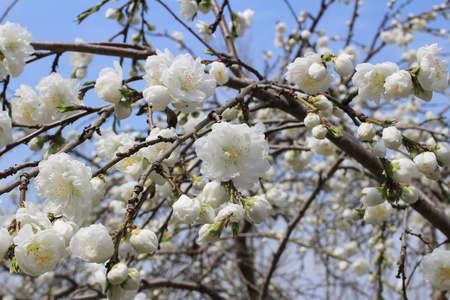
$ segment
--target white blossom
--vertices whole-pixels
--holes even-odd
[[[265,139],[263,131],[255,126],[250,128],[247,124],[234,125],[224,122],[211,125],[212,132],[208,135],[197,140],[194,145],[197,156],[202,160],[201,173],[206,177],[224,182],[231,180],[240,188],[250,188],[269,170],[270,166],[265,157],[268,153],[268,143]]]
[[[220,233],[219,235],[215,235],[214,232],[215,227],[216,229],[216,224],[205,224],[200,228],[199,233],[199,237],[197,241],[197,243],[201,244],[206,243],[213,243],[219,240],[220,238]]]
[[[17,236],[13,238],[14,244],[16,244],[15,251],[16,260],[22,271],[31,276],[38,276],[54,269],[61,258],[65,257],[67,253],[65,249],[65,242],[61,235],[53,229],[48,229],[34,233],[31,225],[27,224],[19,231]]]
[[[146,61],[144,67],[147,74],[144,77],[147,87],[155,85],[162,85],[161,77],[164,72],[172,65],[174,58],[171,52],[167,48],[163,52],[156,48],[156,55],[149,56]]]
[[[387,148],[392,149],[394,150],[399,148],[402,144],[403,138],[402,134],[395,126],[391,126],[383,129],[382,138],[384,144]]]
[[[70,243],[70,250],[73,256],[78,257],[87,262],[103,263],[113,255],[114,251],[114,245],[107,229],[101,224],[93,224],[88,227],[81,228],[73,237]]]
[[[386,201],[382,202],[384,203],[374,206],[370,206],[366,208],[364,216],[364,221],[369,224],[381,226],[383,222],[389,220],[390,217],[392,213],[392,207],[390,203]]]
[[[225,206],[221,208],[217,214],[214,220],[215,223],[222,221],[228,218],[229,218],[230,222],[238,222],[245,218],[245,212],[241,204],[228,203],[223,205]]]
[[[378,188],[372,187],[367,187],[362,190],[362,194],[364,194],[362,201],[365,205],[366,206],[375,206],[383,203],[384,201],[383,197]]]
[[[194,0],[178,0],[181,6],[181,10],[180,12],[181,14],[188,22],[192,20],[197,13],[199,9],[196,1]]]
[[[140,276],[138,271],[134,268],[128,268],[128,277],[125,282],[121,285],[123,288],[124,289],[130,291],[138,290],[140,283]],[[142,300],[145,300],[149,298],[147,298],[142,298]],[[134,300],[138,300],[136,296],[134,299]]]
[[[29,86],[24,84],[21,84],[19,89],[17,89],[14,96],[11,101],[12,109],[12,117],[16,122],[26,124],[42,124],[46,122],[46,112],[40,104],[39,98],[35,91]]]
[[[14,217],[19,224],[19,221],[22,229],[26,224],[30,224],[35,232],[47,229],[51,229],[52,225],[46,214],[40,211],[40,205],[32,202],[27,201],[24,203],[24,207],[20,207],[17,211]]]
[[[309,144],[311,148],[312,152],[316,153],[316,154],[328,156],[334,153],[336,149],[336,146],[329,140],[325,138],[324,140],[313,139],[309,141]]]
[[[449,144],[444,142],[441,142],[436,144],[436,148],[435,153],[438,160],[441,163],[445,166],[450,166],[450,148]]]
[[[99,77],[96,81],[95,86],[95,91],[98,96],[102,99],[111,103],[117,104],[122,97],[120,90],[122,87],[123,73],[122,68],[118,62],[114,60],[114,69],[110,68],[105,68],[100,71]]]
[[[13,240],[9,233],[7,229],[3,228],[1,228],[0,231],[0,262],[4,260],[3,259]]]
[[[265,197],[261,196],[256,196],[251,198],[243,200],[243,204],[245,209],[245,218],[249,221],[253,223],[259,224],[265,220],[269,214],[272,208],[271,204],[267,201]]]
[[[413,159],[414,162],[418,171],[426,175],[433,173],[436,169],[438,165],[437,159],[435,154],[432,152],[427,151],[419,154]]]
[[[305,57],[300,57],[296,58],[294,62],[289,64],[287,70],[285,77],[288,81],[292,83],[297,84],[300,89],[306,93],[315,94],[323,92],[327,90],[329,86],[333,79],[333,76],[324,68],[319,70],[321,71],[320,77],[317,72],[313,72],[317,65],[320,65],[322,62],[321,56],[316,53],[310,51],[305,54]],[[310,76],[310,73],[314,75],[317,74],[318,81]],[[312,68],[311,73],[310,70],[311,66]]]
[[[401,159],[394,160],[391,162],[392,170],[392,176],[395,181],[399,183],[402,183],[409,184],[412,178],[412,177],[417,170],[417,169],[414,163],[411,159],[407,158],[399,158]]]
[[[233,24],[235,25],[235,29],[236,35],[241,38],[244,34],[245,30],[250,28],[253,24],[253,19],[254,11],[250,9],[247,9],[243,12],[237,12],[233,17]],[[230,24],[230,29],[232,29],[232,24]]]
[[[111,129],[108,130],[98,137],[98,141],[95,144],[96,154],[100,157],[106,159],[111,159],[116,151],[118,151],[119,147],[123,146],[127,146],[127,145],[131,147],[134,143],[134,139],[130,135],[126,133],[122,133],[118,135]]]
[[[385,91],[386,94],[395,98],[405,98],[413,93],[413,86],[411,76],[409,72],[404,70],[401,70],[397,72],[390,75],[386,77],[384,85]]]
[[[443,250],[439,248],[435,248],[432,252],[424,256],[422,260],[423,272],[423,276],[425,280],[431,284],[436,288],[440,290],[450,290],[450,250]]]
[[[0,137],[1,135],[0,142],[0,148],[1,148],[13,142],[12,131],[12,125],[11,120],[8,114],[8,112],[0,110]]]
[[[138,253],[145,253],[149,254],[157,250],[158,248],[158,238],[154,232],[150,230],[146,229],[139,230],[137,229],[133,229],[131,233],[130,242],[130,243],[134,250]]]
[[[418,199],[418,193],[414,186],[406,186],[408,187],[403,187],[402,190],[401,199],[407,204],[411,204],[415,203]]]
[[[127,279],[128,275],[128,268],[126,264],[122,262],[118,262],[120,263],[115,264],[107,274],[107,278],[111,284],[116,285],[118,285],[122,283]]]
[[[39,100],[46,113],[46,118],[47,122],[51,122],[61,120],[64,116],[73,114],[73,112],[65,113],[64,114],[59,112],[58,106],[80,105],[82,104],[78,97],[79,87],[79,81],[76,79],[66,79],[57,73],[51,73],[50,75],[41,79],[35,89],[39,92]]]
[[[202,193],[203,191],[203,197],[202,202],[208,204],[213,208],[217,208],[221,205],[226,202],[228,198],[226,189],[222,186],[220,181],[214,180],[209,182],[204,186]]]
[[[353,60],[353,56],[348,54],[343,53],[336,57],[333,61],[335,71],[340,75],[344,77],[346,77],[350,75],[353,71],[354,70],[353,63],[352,58]]]
[[[63,215],[70,220],[76,222],[84,220],[89,214],[91,210],[91,201],[93,194],[93,190],[90,181],[92,175],[92,171],[89,167],[78,161],[74,160],[66,153],[53,154],[46,160],[39,163],[39,173],[36,178],[35,182],[36,194],[46,198],[44,210],[47,213],[51,213],[57,216]]]
[[[351,269],[355,274],[356,276],[360,276],[364,275],[369,272],[370,268],[370,264],[364,259],[362,258],[360,258],[351,264]]]
[[[448,60],[443,60],[438,57],[440,50],[435,43],[430,46],[418,48],[417,55],[420,67],[420,70],[417,77],[422,88],[428,91],[442,92],[445,91],[448,85],[449,78],[448,71]]]
[[[173,99],[172,103],[174,107],[184,113],[190,113],[203,106],[207,99],[215,93],[216,81],[211,75],[204,73],[205,67],[201,62],[200,58],[195,59],[189,54],[179,54],[174,60],[172,64],[162,75],[162,82],[168,89],[170,94]]]
[[[318,125],[321,124],[321,120],[319,116],[317,114],[313,113],[308,113],[304,120],[305,127],[310,130],[311,130]]]
[[[376,131],[372,123],[364,122],[358,127],[357,135],[362,139],[360,140],[366,141],[371,140],[375,137],[376,133]]]
[[[79,226],[76,223],[62,219],[57,219],[53,224],[52,228],[60,234],[63,238],[65,242],[65,247],[69,247],[70,241],[74,234],[79,230]]]
[[[384,86],[386,78],[390,75],[399,71],[398,66],[394,63],[390,62],[386,62],[381,64],[373,65],[369,63],[363,63],[356,66],[356,72],[352,79],[354,84],[354,85],[358,87],[358,93],[359,97],[363,100],[370,100],[375,101],[378,105],[380,102],[380,98],[383,98],[387,100],[391,100],[391,96],[386,94]]]
[[[386,157],[385,156],[387,151],[385,146],[384,143],[377,141],[376,141],[372,143],[372,151],[374,155],[380,158]]]
[[[151,105],[152,105],[152,111],[161,111],[163,110],[171,103],[172,99],[168,89],[164,86],[160,85],[154,85],[152,86],[148,86],[144,89],[143,94],[144,99]]]
[[[3,25],[0,25],[0,52],[3,57],[0,61],[0,80],[4,76],[6,72],[13,77],[17,77],[22,73],[25,66],[25,59],[34,52],[34,50],[30,43],[32,39],[32,34],[18,24],[8,22]]]
[[[212,33],[209,28],[209,25],[203,22],[204,21],[200,21],[196,24],[196,28],[199,30],[199,34],[202,34],[203,36],[203,40],[206,44],[207,43],[211,42],[214,37],[215,39],[215,35],[213,34]]]
[[[201,204],[196,198],[192,199],[185,195],[183,195],[172,205],[173,209],[173,216],[174,220],[180,223],[184,223],[189,224],[193,223],[199,216],[201,211]]]
[[[315,139],[323,140],[326,136],[328,132],[327,128],[323,125],[316,125],[312,130],[312,134]]]
[[[211,66],[209,74],[210,73],[216,80],[217,84],[222,85],[226,84],[228,82],[229,78],[228,70],[225,65],[225,64],[218,62],[212,62],[210,66]]]

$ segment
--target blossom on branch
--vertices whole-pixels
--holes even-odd
[[[269,151],[268,143],[265,139],[263,131],[257,127],[250,127],[246,124],[233,125],[222,121],[211,126],[212,132],[208,135],[197,140],[194,145],[197,156],[202,160],[201,173],[210,179],[225,182],[231,180],[235,183],[238,188],[250,189],[270,168],[269,163],[265,157]]]

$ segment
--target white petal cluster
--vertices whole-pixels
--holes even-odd
[[[435,248],[432,252],[424,256],[422,260],[423,272],[423,276],[425,280],[431,284],[436,288],[440,290],[450,290],[450,251],[446,250],[443,250],[439,248]]]
[[[145,253],[149,254],[157,250],[158,248],[158,238],[154,232],[150,230],[146,229],[138,230],[139,229],[135,229],[131,231],[130,243],[134,250],[138,253]]]
[[[385,87],[384,87],[386,78],[391,75],[399,71],[397,64],[390,62],[384,62],[384,63],[373,65],[369,63],[363,63],[356,66],[356,72],[352,79],[354,84],[358,89],[358,93],[359,97],[363,100],[370,100],[375,101],[378,105],[380,102],[380,98],[383,98],[389,100],[393,97],[386,93]]]
[[[15,256],[18,264],[22,271],[31,276],[38,276],[54,269],[61,258],[65,257],[67,253],[65,249],[65,242],[62,236],[56,231],[52,229],[47,229],[34,233],[31,225],[27,224],[19,231],[18,235],[13,240],[16,245],[15,250]]]
[[[393,173],[392,176],[395,181],[399,183],[409,184],[413,176],[417,170],[416,166],[412,160],[408,158],[399,158],[401,159],[393,160],[391,163]]]
[[[181,10],[180,12],[183,17],[189,22],[190,21],[194,18],[197,13],[199,9],[197,2],[194,0],[178,0],[181,6]]]
[[[87,67],[92,61],[94,56],[95,55],[91,53],[79,52],[70,52],[70,64],[74,66],[75,68],[73,72],[78,79],[83,79],[87,74]],[[84,43],[84,41],[80,38],[76,38],[74,43]]]
[[[14,217],[18,223],[19,221],[23,228],[27,223],[31,226],[35,232],[43,230],[52,228],[52,225],[47,216],[47,215],[40,211],[40,204],[33,203],[28,201],[27,200],[24,204],[25,207],[20,207],[17,211]]]
[[[402,134],[395,126],[391,126],[383,129],[382,138],[384,144],[387,148],[392,149],[394,150],[399,148],[402,144],[403,138]]]
[[[147,85],[143,92],[144,97],[148,103],[152,104],[154,110],[161,110],[165,108],[164,104],[168,103],[169,95],[170,101],[174,107],[184,113],[189,113],[202,106],[210,96],[214,94],[216,85],[216,81],[213,76],[205,73],[205,67],[201,62],[200,58],[195,59],[189,54],[181,54],[174,58],[172,54],[166,49],[164,53],[157,49],[157,55],[149,57],[145,64],[145,69],[147,73],[144,77]],[[152,87],[156,85],[160,85],[166,88],[156,90]]]
[[[285,79],[292,83],[297,84],[300,89],[306,93],[315,94],[325,92],[328,88],[333,79],[333,77],[322,63],[322,60],[319,54],[310,51],[305,54],[305,56],[296,58],[294,62],[288,65]]]
[[[213,34],[212,33],[209,28],[209,25],[202,21],[200,21],[196,24],[196,28],[199,30],[199,34],[202,34],[203,36],[203,40],[206,44],[207,43],[211,42],[214,37],[215,39],[215,35]]]
[[[202,160],[201,173],[210,179],[225,182],[231,180],[240,188],[252,188],[270,167],[269,163],[265,157],[268,153],[269,149],[263,131],[256,127],[250,127],[246,124],[233,125],[222,121],[211,126],[212,132],[208,135],[197,140],[194,145],[197,156]]]
[[[415,164],[418,171],[426,175],[429,175],[435,171],[438,165],[437,159],[435,154],[432,152],[427,151],[419,154],[413,160]]]
[[[218,62],[214,62],[209,66],[211,66],[209,74],[210,73],[216,80],[217,84],[222,85],[226,84],[228,82],[229,78],[228,70],[225,65],[225,64]]]
[[[105,68],[100,71],[99,77],[96,81],[95,86],[95,91],[98,96],[102,99],[111,103],[118,104],[122,97],[120,90],[122,88],[123,72],[122,68],[118,62],[114,60],[114,69],[110,68]]]
[[[32,39],[32,34],[18,24],[8,22],[3,25],[0,25],[0,79],[8,74],[14,77],[18,77],[23,72],[25,65],[25,59],[34,52],[34,50],[30,43]]]
[[[384,201],[383,197],[378,188],[374,187],[367,187],[369,188],[365,188],[362,190],[362,194],[364,194],[362,201],[365,205],[366,206],[375,206],[383,203]]]
[[[69,248],[73,256],[78,257],[87,262],[103,263],[113,255],[114,251],[114,245],[107,229],[101,224],[94,224],[87,227],[81,228],[73,237],[70,243],[70,247]]]
[[[369,272],[370,268],[370,264],[364,259],[362,258],[360,258],[351,264],[351,269],[355,274],[357,276],[361,276]]]
[[[417,77],[421,86],[424,90],[429,91],[441,92],[445,91],[448,85],[449,80],[448,69],[448,60],[443,60],[438,57],[440,50],[437,46],[437,44],[433,44],[430,46],[418,48],[417,55],[420,67],[420,70]]]
[[[364,221],[369,224],[381,226],[383,222],[389,220],[390,217],[392,213],[392,207],[390,203],[386,201],[382,202],[384,203],[374,206],[370,206],[366,208],[364,216]]]
[[[91,210],[91,201],[93,194],[93,190],[90,181],[92,175],[92,171],[89,167],[78,161],[74,160],[67,153],[60,153],[49,156],[48,160],[43,161],[39,163],[39,173],[35,181],[36,194],[46,198],[44,212],[53,214],[57,216],[63,215],[68,219],[72,221],[77,222],[84,220],[89,214]]]
[[[57,106],[81,105],[82,104],[78,97],[79,83],[77,79],[64,79],[59,73],[51,73],[50,75],[42,78],[36,88],[40,95],[38,96],[30,86],[22,84],[15,94],[11,101],[12,107],[12,113],[13,119],[19,122],[27,124],[42,124],[48,122],[60,121],[64,116],[68,116],[74,113],[72,112],[60,113]]]
[[[344,77],[349,76],[353,71],[354,70],[353,63],[352,58],[353,60],[353,56],[345,53],[339,55],[333,60],[334,66],[335,71],[340,75]]]
[[[231,31],[234,25],[235,32],[238,37],[242,37],[244,34],[245,30],[250,28],[253,24],[253,19],[254,11],[250,9],[247,9],[243,12],[237,12],[237,13],[233,15],[233,22],[229,25]]]
[[[0,231],[0,262],[2,261],[13,240],[9,233],[5,228],[1,228]]]
[[[413,93],[413,85],[411,76],[409,72],[404,70],[401,70],[397,72],[390,75],[386,77],[384,86],[386,94],[395,98],[405,98]]]
[[[372,123],[364,122],[358,127],[357,135],[362,139],[360,140],[367,141],[372,140],[375,136],[376,135],[376,131]]]
[[[215,223],[228,219],[232,222],[236,222],[236,223],[242,220],[245,216],[245,212],[242,206],[243,205],[231,203],[224,204],[224,207],[221,208],[217,214],[214,220]]]
[[[122,262],[118,262],[120,263],[115,264],[107,274],[107,278],[111,284],[116,285],[118,285],[122,283],[127,279],[128,275],[128,268],[126,264]]]
[[[245,209],[245,218],[249,221],[253,223],[259,224],[264,221],[267,216],[269,215],[272,208],[271,204],[268,202],[264,196],[256,196],[251,198],[243,200],[243,204]]]
[[[12,131],[12,125],[11,120],[8,114],[8,112],[0,110],[0,137],[1,135],[0,144],[0,148],[1,148],[13,142]]]
[[[199,201],[195,198],[192,199],[185,195],[183,195],[172,205],[173,209],[173,217],[176,222],[190,224],[194,222],[199,216],[201,211],[201,205]]]
[[[111,159],[118,149],[119,147],[129,145],[133,145],[134,139],[129,135],[125,133],[122,133],[118,135],[111,129],[109,129],[100,136],[98,136],[98,140],[95,144],[96,154],[100,157],[106,159]]]
[[[440,163],[441,163],[445,166],[450,166],[450,147],[448,143],[442,142],[437,144],[436,145],[435,149],[436,148],[435,152],[436,156]]]

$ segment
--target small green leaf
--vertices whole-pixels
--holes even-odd
[[[10,273],[11,275],[15,273],[19,273],[21,270],[19,266],[15,257],[11,260]]]
[[[126,88],[120,88],[119,90],[122,96],[127,96],[131,94],[131,91]]]
[[[58,112],[63,113],[77,110],[78,106],[76,105],[70,105],[68,106],[56,106],[56,108],[60,111]]]
[[[354,209],[356,210],[358,215],[360,219],[363,219],[365,213],[365,209],[358,208]]]
[[[336,127],[333,126],[329,128],[329,132],[335,137],[342,137],[343,135],[340,130]]]
[[[235,222],[232,222],[232,227],[233,237],[237,237],[239,233],[239,224]]]

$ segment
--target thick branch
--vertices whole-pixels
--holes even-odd
[[[62,42],[32,41],[31,44],[35,50],[47,50],[56,53],[62,53],[67,51],[88,53],[105,55],[110,56],[114,56],[131,58],[137,60],[141,59],[145,59],[149,56],[156,54],[155,50],[151,49],[144,49],[140,50],[121,47],[116,44],[114,46],[105,44],[93,43],[76,43]]]
[[[200,283],[191,283],[180,281],[174,281],[167,279],[162,279],[160,280],[155,280],[151,281],[147,280],[142,280],[140,290],[142,290],[154,288],[167,287],[186,290],[195,291],[208,295],[211,299],[224,300],[226,299],[219,295],[215,290],[204,285]]]

